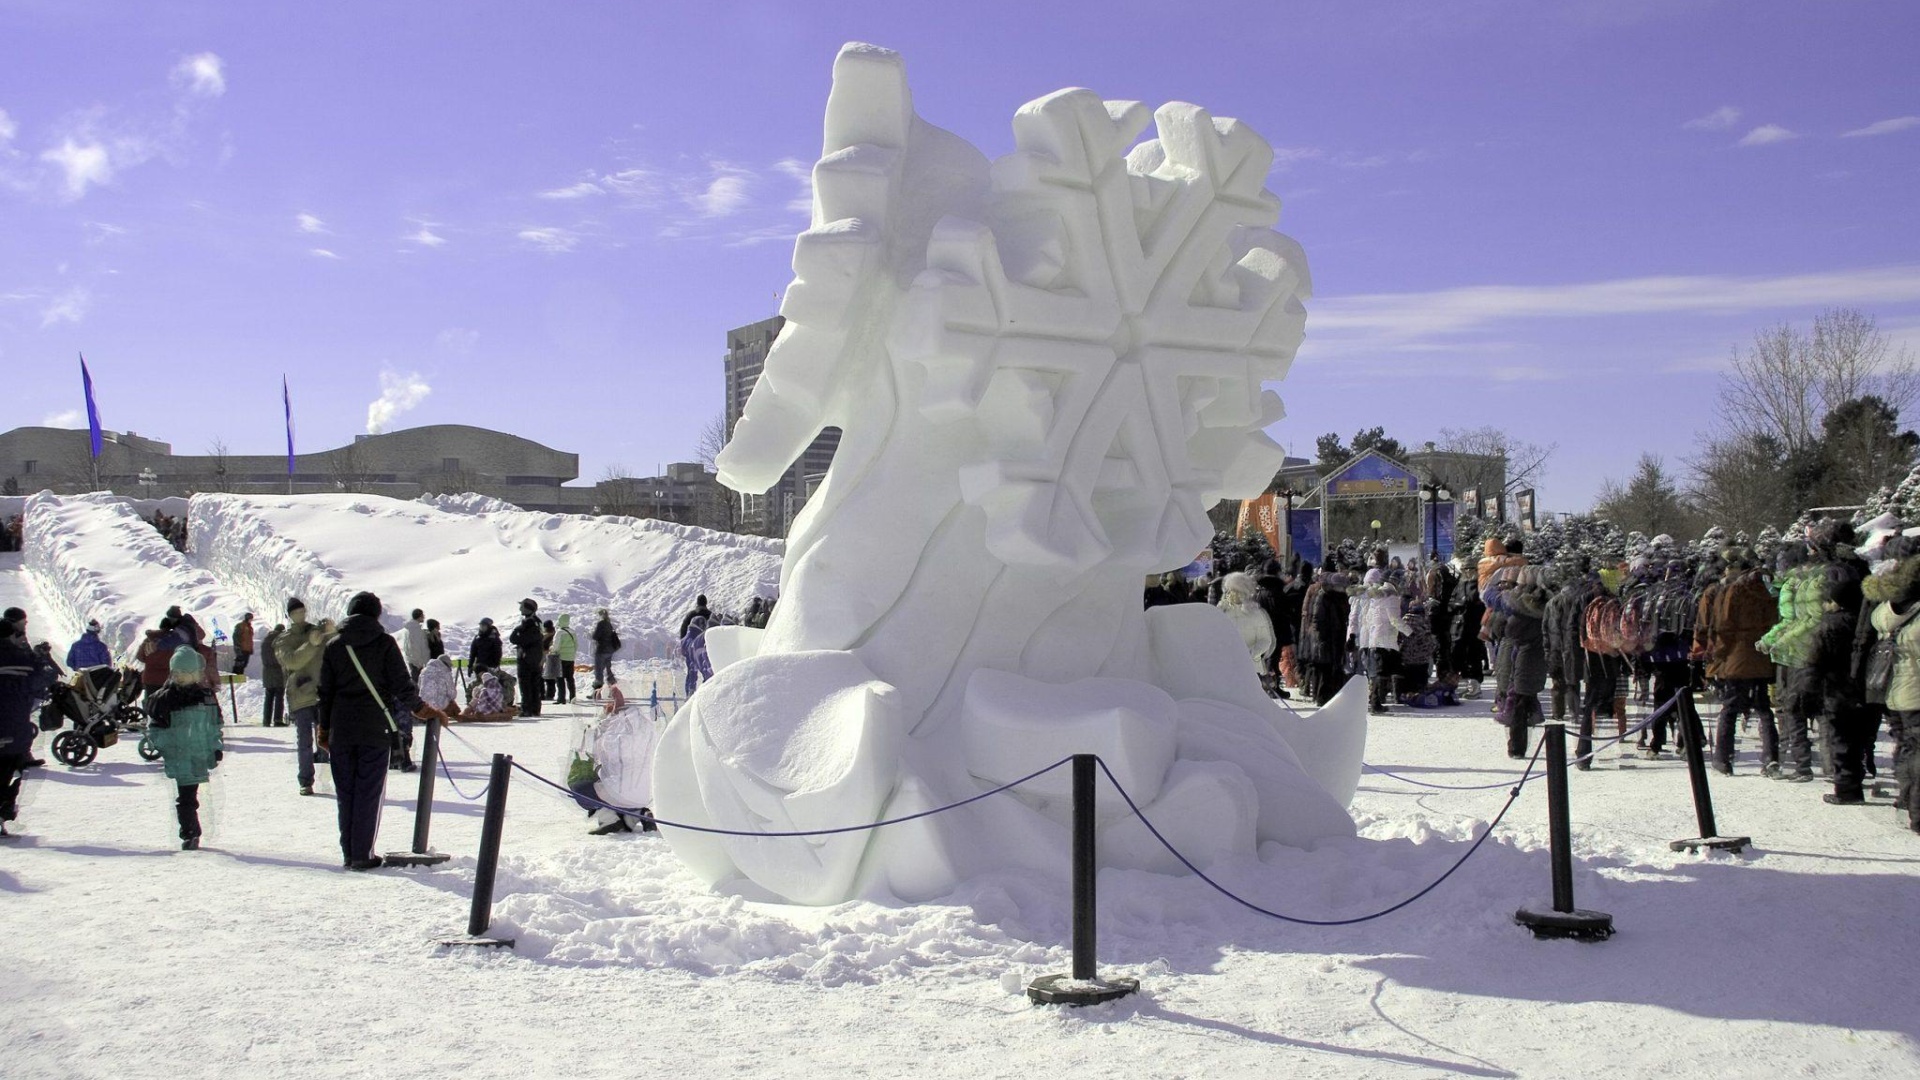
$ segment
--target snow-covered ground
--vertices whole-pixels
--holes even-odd
[[[706,889],[654,837],[589,837],[582,812],[523,776],[513,777],[493,931],[518,940],[512,953],[440,948],[464,930],[479,832],[479,807],[440,782],[433,845],[455,857],[439,869],[342,871],[331,799],[296,795],[290,729],[237,726],[211,795],[206,849],[177,851],[167,783],[124,742],[81,771],[52,765],[31,775],[16,838],[0,848],[0,1008],[9,1019],[4,1077],[300,1077],[1023,1076],[1088,1068],[1120,1076],[1889,1077],[1920,1075],[1920,1015],[1911,1004],[1920,940],[1905,923],[1920,894],[1920,845],[1885,806],[1829,808],[1821,789],[1760,779],[1748,753],[1714,789],[1722,831],[1755,838],[1746,856],[1672,854],[1666,843],[1695,831],[1683,767],[1605,755],[1596,771],[1572,777],[1577,901],[1613,915],[1620,933],[1607,943],[1538,942],[1511,922],[1513,909],[1549,899],[1545,784],[1530,784],[1490,840],[1448,882],[1406,909],[1370,923],[1326,928],[1280,924],[1235,905],[1194,878],[1107,871],[1099,879],[1102,969],[1142,980],[1139,996],[1085,1011],[1030,1006],[1020,991],[1026,978],[1068,968],[1067,871],[978,879],[937,903],[796,908]],[[1365,914],[1418,891],[1459,858],[1507,798],[1505,789],[1440,792],[1369,773],[1354,803],[1360,838],[1212,867],[1220,882],[1271,908],[1319,919]],[[1517,773],[1482,702],[1443,712],[1375,718],[1367,759],[1411,779],[1452,785],[1496,784]],[[478,795],[492,751],[559,779],[577,711],[553,708],[540,720],[456,727],[447,747],[461,790]],[[415,777],[393,774],[382,847],[403,848],[409,839]],[[0,602],[34,610],[37,635],[47,600],[17,562],[0,562]],[[329,566],[349,563],[352,545],[313,547]],[[239,715],[258,717],[258,689],[242,688]]]

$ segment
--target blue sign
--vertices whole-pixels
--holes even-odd
[[[1398,495],[1411,497],[1419,487],[1419,478],[1408,469],[1373,451],[1367,451],[1328,478],[1325,485],[1326,497],[1334,499],[1366,498]]]
[[[1438,539],[1438,558],[1442,560],[1450,559],[1455,552],[1455,526],[1456,504],[1449,502],[1423,508],[1420,526],[1421,530],[1420,551],[1423,557],[1435,551],[1434,537],[1428,533],[1430,525]]]
[[[1289,543],[1292,554],[1306,563],[1317,567],[1323,561],[1324,552],[1322,515],[1320,511],[1296,510],[1291,515],[1289,526]]]

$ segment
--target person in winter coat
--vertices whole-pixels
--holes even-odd
[[[289,598],[286,607],[289,625],[286,630],[274,643],[275,653],[285,679],[286,708],[296,730],[298,791],[303,796],[312,796],[316,764],[327,760],[324,747],[315,748],[319,717],[319,683],[327,637],[327,627],[310,623],[305,603],[298,598]]]
[[[438,709],[449,718],[458,717],[461,712],[457,699],[457,683],[450,659],[443,653],[438,656],[431,658],[422,670],[419,680],[418,692],[422,701]]]
[[[15,623],[0,618],[0,836],[7,835],[5,825],[17,818],[19,792],[25,771],[31,766],[33,742],[37,733],[34,717],[36,702],[49,691],[57,677],[56,671],[16,636]]]
[[[1325,705],[1338,691],[1345,680],[1343,672],[1346,630],[1349,619],[1348,577],[1337,569],[1333,558],[1329,557],[1323,562],[1322,571],[1306,592],[1303,602],[1300,639],[1297,649],[1298,660],[1305,668],[1305,688],[1317,705]]]
[[[593,693],[597,700],[603,688],[611,679],[613,657],[622,646],[608,608],[597,609],[598,618],[590,636],[593,647]]]
[[[462,715],[465,719],[475,721],[495,721],[511,719],[514,714],[507,704],[497,671],[489,669],[482,672],[476,681],[475,688],[466,710]]]
[[[402,656],[414,679],[418,679],[422,670],[431,656],[427,629],[423,610],[416,608],[411,611],[409,618],[396,633]]]
[[[1920,832],[1920,620],[1914,616],[1920,615],[1920,555],[1909,555],[1901,559],[1890,573],[1871,577],[1862,585],[1865,598],[1873,605],[1870,618],[1880,638],[1893,640],[1895,661],[1885,701],[1895,745],[1893,769],[1896,780],[1896,807],[1908,827]]]
[[[1818,705],[1831,743],[1833,791],[1823,797],[1831,804],[1857,805],[1864,802],[1864,769],[1872,732],[1877,726],[1877,716],[1865,700],[1862,687],[1863,645],[1871,647],[1872,631],[1859,625],[1868,566],[1854,551],[1855,535],[1851,526],[1843,521],[1821,521],[1810,531],[1809,544],[1816,562],[1824,566],[1822,614],[1810,646],[1797,699]],[[1797,761],[1795,772],[1782,778],[1801,779]]]
[[[1415,600],[1408,608],[1403,617],[1406,628],[1400,651],[1400,665],[1396,688],[1396,700],[1403,700],[1422,691],[1433,681],[1432,664],[1437,651],[1437,641],[1431,630],[1427,612],[1429,601]]]
[[[176,649],[169,662],[170,682],[152,699],[148,737],[164,764],[165,775],[177,785],[176,813],[182,850],[197,850],[202,832],[199,817],[199,791],[223,757],[222,719],[216,692],[204,682],[203,658],[195,649]]]
[[[1493,604],[1490,590],[1499,582],[1516,580],[1520,570],[1526,566],[1523,541],[1519,536],[1504,542],[1499,537],[1488,537],[1484,545],[1482,557],[1476,567],[1476,576],[1485,610],[1478,633],[1495,659],[1496,703],[1503,699],[1506,688],[1501,679],[1501,671],[1508,669],[1500,662],[1500,650],[1505,634],[1505,622],[1507,611]]]
[[[88,667],[112,665],[111,650],[100,637],[101,625],[98,620],[90,620],[83,634],[72,643],[66,656],[66,667],[70,670],[77,670]]]
[[[469,668],[476,679],[481,671],[501,668],[504,650],[501,635],[491,618],[481,618],[478,629],[470,644],[469,653]]]
[[[553,653],[558,659],[558,671],[555,700],[557,704],[566,704],[577,699],[577,690],[575,682],[575,665],[578,649],[577,637],[570,626],[570,615],[563,614],[558,617],[554,637]]]
[[[159,627],[146,630],[141,644],[135,653],[135,661],[140,667],[140,681],[143,692],[143,700],[149,701],[167,682],[167,666],[172,652],[179,642],[171,633],[172,625],[164,620]]]
[[[709,623],[706,617],[696,615],[682,623],[688,628],[679,643],[686,670],[685,683],[685,693],[690,697],[703,680],[711,680],[713,673],[706,645],[705,638]]]
[[[1477,564],[1463,563],[1457,573],[1451,624],[1452,666],[1462,685],[1461,697],[1472,698],[1479,696],[1486,672],[1487,650],[1479,635],[1485,615],[1485,605],[1477,584]]]
[[[434,619],[428,619],[425,623],[425,628],[427,639],[427,652],[429,660],[440,657],[446,653],[440,623]]]
[[[1768,690],[1774,676],[1774,664],[1756,648],[1759,640],[1773,624],[1777,605],[1750,553],[1738,550],[1729,554],[1723,579],[1712,595],[1705,636],[1707,676],[1719,684],[1722,703],[1716,729],[1712,765],[1721,774],[1731,774],[1736,717],[1746,712],[1758,718],[1763,775],[1773,776],[1779,773],[1779,745]]]
[[[396,746],[400,727],[391,710],[399,709],[444,722],[444,713],[420,700],[396,642],[380,625],[381,605],[376,595],[361,591],[350,600],[347,619],[324,651],[319,688],[319,742],[329,750],[338,806],[338,819],[343,865],[352,870],[368,870],[383,864],[374,849],[392,751]]]
[[[1384,550],[1376,551],[1375,566],[1368,571],[1361,586],[1349,592],[1349,617],[1346,635],[1349,646],[1357,650],[1369,683],[1369,712],[1384,714],[1398,666],[1400,637],[1408,628],[1401,614],[1402,593],[1389,579]]]
[[[232,674],[244,675],[255,649],[255,630],[252,612],[245,612],[237,625],[231,638],[234,651]]]
[[[697,596],[694,608],[684,615],[678,634],[679,638],[684,639],[687,635],[693,621],[697,618],[712,623],[712,614],[709,608],[708,599],[704,593]]]
[[[552,620],[543,622],[542,701],[553,701],[557,698],[560,675],[560,663],[554,645],[557,629]]]
[[[277,644],[286,633],[286,625],[277,622],[262,639],[261,655],[263,698],[262,726],[286,726],[285,709],[286,700],[285,687],[286,682],[284,670],[276,651]]]
[[[1546,684],[1547,670],[1544,635],[1544,616],[1549,599],[1540,567],[1527,566],[1512,578],[1495,581],[1489,591],[1489,609],[1503,618],[1503,645],[1498,659],[1497,684],[1507,688],[1498,702],[1498,714],[1508,729],[1507,747],[1510,758],[1525,758],[1529,726],[1541,722],[1542,714],[1538,696]]]
[[[1257,674],[1266,677],[1269,671],[1269,662],[1277,644],[1271,620],[1258,601],[1258,587],[1253,578],[1238,571],[1226,576],[1222,585],[1222,598],[1217,606],[1233,622],[1248,650]]]
[[[1760,639],[1757,646],[1776,666],[1776,699],[1782,769],[1775,778],[1795,782],[1812,780],[1809,725],[1819,715],[1820,703],[1802,696],[1807,681],[1802,675],[1821,614],[1824,568],[1809,564],[1810,554],[1802,544],[1783,545],[1776,562],[1777,607],[1778,617],[1774,626]]]
[[[542,714],[539,690],[544,670],[545,634],[541,621],[537,616],[538,604],[529,597],[520,602],[521,621],[507,639],[516,649],[516,675],[520,691],[520,716],[525,717],[536,717]]]

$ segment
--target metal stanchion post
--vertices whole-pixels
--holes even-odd
[[[411,852],[386,853],[383,857],[386,864],[395,866],[436,865],[450,860],[450,855],[429,851],[429,838],[438,759],[440,722],[436,719],[428,719],[425,723],[420,759],[418,765],[420,776],[416,804]]]
[[[484,937],[491,920],[492,895],[503,828],[512,759],[510,755],[495,753],[492,759],[489,787],[474,883],[467,938],[443,940],[442,945],[463,945],[513,948],[513,939]]]
[[[1096,973],[1097,930],[1096,926],[1095,755],[1079,753],[1072,758],[1073,802],[1072,854],[1073,874],[1072,942],[1073,948],[1072,974],[1043,976],[1030,983],[1026,992],[1032,1001],[1043,1004],[1090,1005],[1122,997],[1138,990],[1138,981],[1130,978],[1102,979]]]
[[[1672,841],[1669,846],[1673,851],[1706,849],[1739,852],[1752,842],[1748,836],[1720,836],[1715,822],[1703,749],[1704,743],[1703,724],[1689,696],[1677,702],[1676,709],[1679,713],[1679,722],[1686,741],[1686,756],[1699,833],[1697,837]]]
[[[1566,730],[1563,723],[1548,723],[1544,732],[1550,827],[1550,850],[1553,900],[1550,912],[1525,907],[1516,912],[1515,921],[1531,929],[1537,938],[1570,938],[1586,941],[1603,941],[1614,933],[1612,917],[1607,913],[1578,910],[1574,903],[1567,773]]]

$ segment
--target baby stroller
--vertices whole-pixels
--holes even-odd
[[[137,672],[102,665],[76,670],[68,683],[54,683],[48,703],[41,711],[39,722],[42,731],[57,731],[64,722],[71,722],[73,729],[59,732],[50,743],[54,758],[72,768],[92,763],[100,749],[116,745],[122,732],[140,732],[142,736],[138,749],[143,760],[157,761],[159,754],[144,737],[148,717],[136,702],[140,689]]]

